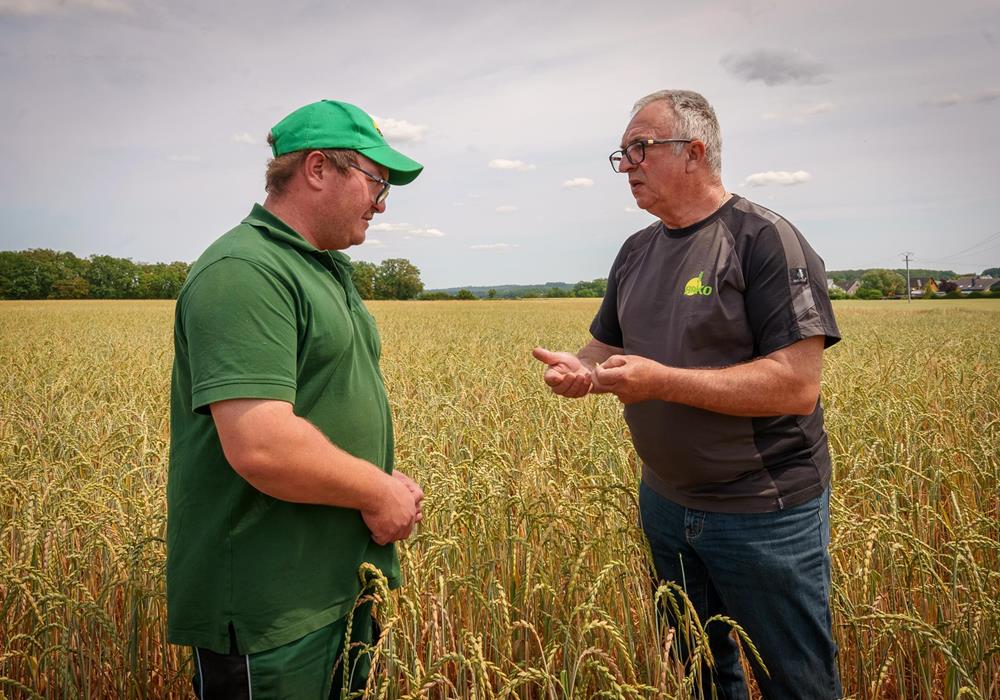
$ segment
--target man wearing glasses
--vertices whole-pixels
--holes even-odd
[[[401,582],[394,542],[408,537],[421,516],[422,489],[393,466],[393,437],[390,411],[379,367],[380,342],[375,323],[352,284],[350,259],[339,251],[363,242],[371,218],[384,210],[390,185],[406,185],[418,176],[423,166],[390,148],[370,116],[352,104],[322,100],[293,112],[272,129],[268,139],[274,156],[266,171],[267,198],[236,227],[214,242],[193,266],[176,305],[168,505],[167,580],[169,641],[193,647],[195,693],[201,698],[312,698],[363,688],[371,665],[366,648],[375,641],[369,603],[356,605],[363,588],[358,571],[366,564],[381,570],[392,588]]]
[[[841,692],[830,618],[829,497],[831,465],[819,396],[823,349],[840,340],[828,295],[823,263],[796,228],[779,215],[726,190],[721,181],[721,140],[715,112],[701,94],[685,91],[661,91],[638,100],[618,150],[610,155],[612,169],[626,176],[636,203],[659,220],[626,240],[609,272],[607,293],[590,329],[592,340],[576,354],[536,348],[533,355],[547,365],[543,378],[556,394],[573,398],[596,392],[612,392],[620,399],[642,467],[638,506],[658,579],[684,587],[702,622],[717,614],[732,617],[747,631],[769,671],[750,661],[765,698],[837,698]],[[714,666],[704,677],[727,699],[748,697],[736,646],[725,623],[713,622],[708,628]]]

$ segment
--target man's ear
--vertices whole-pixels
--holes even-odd
[[[686,172],[692,172],[697,168],[704,163],[706,150],[704,143],[699,140],[693,140],[689,145],[687,152],[687,158],[685,164],[685,168]]]
[[[309,152],[302,161],[301,170],[305,181],[309,188],[316,190],[322,189],[325,181],[329,176],[329,172],[325,170],[327,158],[322,152],[317,150]]]

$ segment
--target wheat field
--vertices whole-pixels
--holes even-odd
[[[691,620],[681,631],[658,628],[653,601],[685,607],[682,591],[651,586],[636,508],[637,464],[616,399],[607,395],[569,402],[548,394],[529,349],[536,344],[573,351],[585,342],[596,300],[369,303],[383,335],[383,366],[397,427],[397,463],[426,489],[425,521],[401,550],[405,587],[390,594],[372,584],[386,632],[376,651],[382,672],[367,689],[372,698],[696,698],[698,671],[686,671],[671,652],[670,638],[685,633],[698,645],[705,625],[729,622]],[[172,302],[0,302],[0,698],[132,698],[189,697],[191,665],[186,653],[165,643],[164,546]],[[835,469],[832,501],[833,613],[845,693],[856,698],[1000,698],[1000,347],[1000,301],[836,302],[844,341],[826,353],[823,393]]]

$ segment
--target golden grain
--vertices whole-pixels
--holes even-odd
[[[681,630],[658,629],[652,599],[684,609],[683,592],[668,585],[654,591],[647,577],[647,554],[636,524],[637,463],[616,401],[609,395],[565,402],[544,390],[531,346],[573,350],[584,343],[595,300],[543,300],[514,302],[371,303],[383,333],[385,374],[397,425],[397,462],[426,488],[425,521],[401,552],[406,585],[399,594],[383,591],[376,576],[366,594],[380,601],[387,632],[376,651],[384,673],[369,689],[378,698],[673,698],[697,692],[698,678],[679,664],[668,640],[685,633],[705,656],[703,626],[694,618]],[[4,302],[0,315],[0,697],[182,697],[188,692],[190,670],[185,654],[166,644],[163,575],[172,302]],[[845,340],[827,353],[823,392],[835,468],[832,508],[833,608],[845,692],[860,698],[1000,698],[1000,353],[995,338],[1000,322],[1000,302],[984,301],[838,303],[836,309]],[[756,653],[735,619],[713,621],[733,626],[748,656]]]

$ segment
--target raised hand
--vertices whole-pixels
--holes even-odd
[[[547,366],[543,376],[545,382],[555,394],[570,398],[578,398],[586,395],[591,390],[592,382],[592,371],[582,363],[576,355],[566,352],[554,352],[544,348],[537,347],[532,350],[532,355]]]

